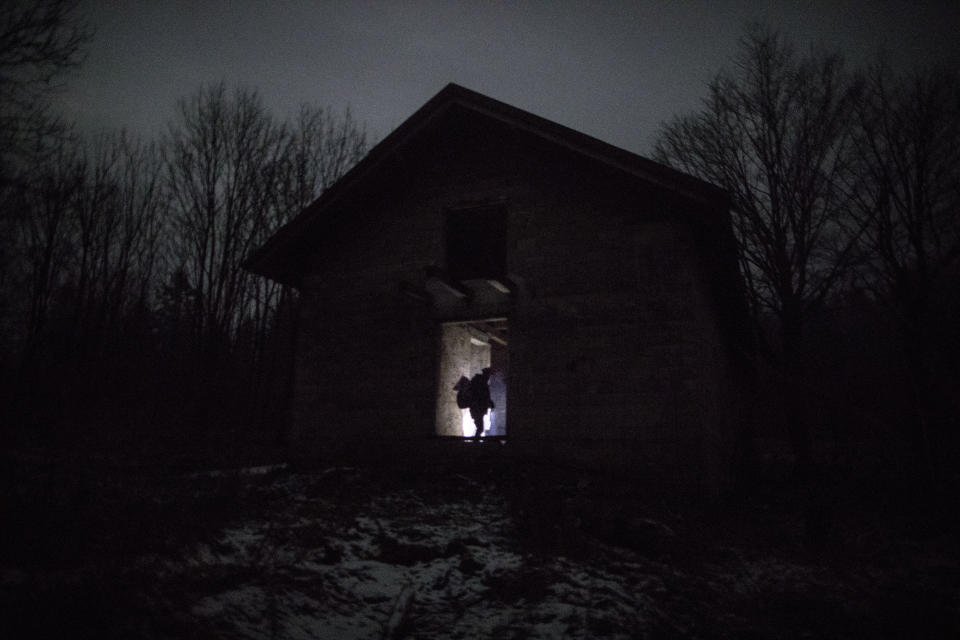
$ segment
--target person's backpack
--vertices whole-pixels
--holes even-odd
[[[457,391],[457,406],[461,409],[469,408],[472,397],[470,390],[470,380],[462,375],[457,383],[453,388]]]

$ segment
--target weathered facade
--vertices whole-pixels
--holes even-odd
[[[510,452],[571,462],[614,467],[681,484],[715,486],[725,472],[735,429],[743,305],[725,192],[703,182],[463,88],[450,84],[376,147],[355,168],[249,258],[248,269],[300,288],[301,298],[290,436],[296,452],[332,457],[374,450],[404,449],[446,435],[460,436],[453,384],[491,364],[495,372],[493,432],[504,433]]]

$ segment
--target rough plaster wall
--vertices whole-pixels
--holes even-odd
[[[491,415],[491,426],[490,435],[507,436],[507,387],[509,383],[509,348],[491,342],[491,358],[490,365],[493,371],[490,381],[491,399],[496,406]]]
[[[442,325],[441,330],[441,351],[438,380],[436,426],[438,435],[449,436],[462,436],[462,414],[456,403],[456,393],[452,388],[462,375],[470,379],[490,364],[491,349],[489,345],[477,345],[472,342],[469,327],[465,325]]]

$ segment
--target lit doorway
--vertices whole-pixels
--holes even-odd
[[[507,432],[507,384],[509,363],[507,321],[504,317],[491,319],[445,323],[441,325],[439,354],[440,358],[436,410],[436,434],[442,436],[471,437],[475,435],[476,427],[468,409],[460,409],[457,404],[457,392],[454,388],[462,377],[470,380],[488,366],[491,370],[489,385],[491,399],[495,406],[484,418],[484,437],[505,437]]]

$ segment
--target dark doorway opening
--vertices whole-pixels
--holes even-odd
[[[509,371],[508,326],[506,317],[489,319],[442,323],[440,332],[439,369],[436,411],[436,434],[441,436],[470,437],[475,435],[476,428],[468,410],[457,407],[455,386],[462,376],[470,379],[488,366],[492,371],[489,382],[490,395],[495,407],[485,416],[483,437],[505,437],[507,433],[507,383]]]

